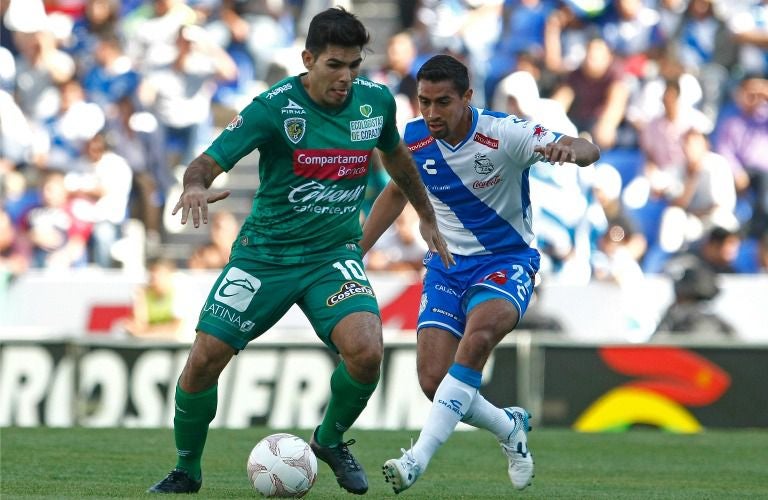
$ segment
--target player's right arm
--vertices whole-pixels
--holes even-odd
[[[181,209],[181,224],[186,224],[190,214],[195,228],[199,227],[201,217],[204,224],[208,224],[208,204],[221,200],[229,196],[230,191],[224,191],[216,193],[209,193],[208,189],[216,177],[224,171],[218,163],[210,156],[204,153],[193,160],[185,171],[183,179],[183,191],[172,213],[173,216]]]

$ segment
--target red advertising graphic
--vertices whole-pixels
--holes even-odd
[[[731,384],[730,376],[715,364],[691,351],[675,347],[605,347],[598,350],[600,357],[610,368],[619,373],[639,378],[610,391],[602,396],[583,412],[574,425],[577,430],[591,432],[624,430],[638,424],[655,426],[674,432],[699,432],[702,426],[686,408],[710,405],[721,398]]]

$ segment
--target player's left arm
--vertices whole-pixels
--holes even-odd
[[[552,164],[575,163],[582,167],[590,165],[596,162],[600,157],[600,150],[598,146],[583,138],[577,138],[569,136],[561,136],[559,140],[553,141],[545,145],[538,145],[534,147],[534,152],[540,154],[543,158],[543,160]]]
[[[420,228],[421,234],[431,251],[436,251],[440,256],[445,266],[449,267],[455,263],[453,257],[447,248],[445,241],[439,231],[434,210],[407,146],[401,140],[396,147],[390,152],[381,151],[382,162],[389,175],[402,193],[412,205],[420,217]]]

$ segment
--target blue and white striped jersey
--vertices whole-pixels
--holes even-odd
[[[472,125],[465,139],[455,147],[431,136],[423,118],[417,118],[407,123],[404,134],[404,140],[410,149],[436,212],[438,226],[451,252],[460,255],[480,255],[511,252],[535,251],[528,178],[530,166],[543,158],[533,151],[535,147],[559,140],[562,135],[548,130],[541,125],[513,116],[472,107]]]

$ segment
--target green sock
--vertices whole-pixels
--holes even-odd
[[[215,418],[217,406],[217,385],[198,393],[188,393],[182,390],[177,383],[175,395],[174,433],[177,452],[177,468],[185,470],[195,479],[201,479],[201,460],[210,422]]]
[[[342,361],[331,375],[331,396],[322,422],[317,432],[316,439],[321,446],[330,446],[342,442],[343,433],[352,425],[362,412],[367,404],[368,400],[376,388],[378,381],[368,384],[361,383],[353,379],[347,370]]]

